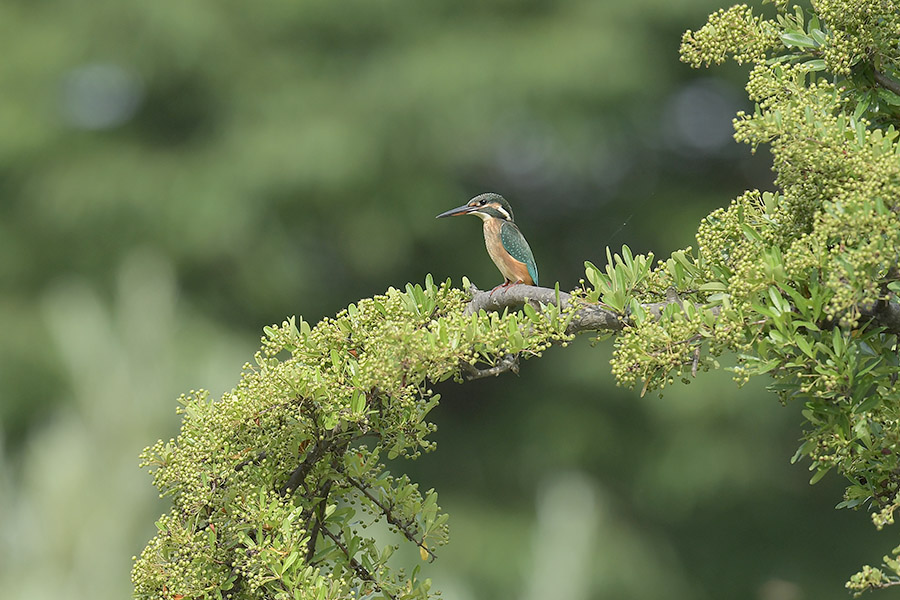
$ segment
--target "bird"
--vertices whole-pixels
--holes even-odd
[[[517,284],[537,286],[539,280],[537,266],[531,248],[515,223],[513,213],[509,203],[500,195],[495,193],[483,193],[469,200],[466,204],[439,214],[436,218],[440,218],[472,214],[482,219],[485,244],[489,255],[505,279],[505,283],[497,286],[494,290]]]

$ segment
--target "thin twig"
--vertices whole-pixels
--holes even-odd
[[[694,352],[691,373],[692,373],[692,377],[696,378],[700,356],[700,346],[696,346]]]
[[[321,532],[331,539],[345,555],[348,559],[351,567],[360,579],[372,583],[376,591],[381,593],[392,599],[396,599],[396,597],[388,592],[382,589],[371,572],[370,572],[350,554],[348,549],[345,544],[341,541],[339,537],[326,527],[322,526]]]
[[[257,464],[261,463],[268,455],[268,451],[260,451],[255,457],[251,457],[244,460],[234,467],[235,472],[240,472],[243,468],[252,463]]]
[[[895,586],[900,585],[900,580],[895,579],[887,582],[875,584],[877,585],[872,586],[877,589],[883,589]]]
[[[424,540],[420,541],[415,536],[408,528],[412,523],[402,523],[392,512],[390,506],[386,506],[372,495],[364,485],[353,477],[345,474],[347,481],[357,488],[361,492],[376,506],[380,509],[388,522],[398,528],[399,531],[403,533],[405,537],[430,555],[429,563],[433,561],[436,557],[435,553],[425,545]]]

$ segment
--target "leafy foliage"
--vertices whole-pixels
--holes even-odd
[[[900,399],[896,308],[900,282],[896,262],[900,245],[900,150],[897,129],[897,7],[892,2],[814,3],[812,13],[782,0],[768,19],[741,5],[714,13],[702,29],[684,34],[681,59],[696,67],[729,59],[752,65],[746,90],[756,109],[735,118],[735,138],[754,147],[770,146],[777,176],[775,191],[750,190],[702,221],[696,244],[659,261],[624,248],[602,269],[586,262],[587,287],[576,293],[577,302],[598,304],[620,317],[611,369],[621,384],[654,391],[719,366],[719,356],[736,355],[735,381],[768,374],[781,401],[803,402],[804,439],[793,460],[809,459],[813,484],[834,468],[850,482],[839,508],[870,507],[877,528],[890,523],[900,503]],[[431,583],[390,564],[395,545],[363,530],[378,520],[418,547],[426,560],[447,540],[446,520],[431,489],[423,494],[408,478],[389,474],[380,458],[413,457],[433,448],[427,416],[438,400],[428,385],[459,375],[461,363],[495,365],[510,355],[538,355],[553,342],[565,342],[573,311],[553,307],[467,316],[463,291],[427,283],[362,301],[312,327],[301,319],[268,329],[263,348],[237,388],[215,403],[202,392],[184,398],[184,426],[179,439],[155,445],[143,454],[160,490],[174,499],[174,510],[158,522],[160,531],[135,565],[134,578],[138,597],[231,597],[326,598],[379,594],[393,598],[427,598]],[[865,567],[846,584],[854,592],[900,583],[900,548],[884,558],[885,568]]]
[[[364,531],[379,520],[418,548],[424,561],[447,541],[447,515],[441,512],[434,490],[423,492],[408,478],[387,472],[382,458],[413,458],[435,446],[427,438],[436,427],[426,419],[440,397],[427,386],[459,374],[460,362],[492,364],[506,355],[537,356],[553,342],[566,339],[567,318],[556,311],[464,315],[466,295],[446,282],[436,287],[429,276],[423,286],[408,285],[405,292],[390,288],[385,295],[361,301],[313,326],[299,318],[268,329],[254,366],[248,364],[239,386],[216,402],[203,391],[182,397],[183,427],[178,440],[160,441],[142,454],[162,494],[173,498],[173,510],[157,522],[159,531],[135,565],[133,577],[138,598],[343,598],[378,593],[387,598],[427,598],[431,582],[388,564],[397,544]]]
[[[779,191],[749,191],[702,221],[697,234],[698,248],[675,252],[650,273],[638,274],[622,258],[608,274],[588,265],[588,278],[605,299],[626,280],[629,292],[606,303],[615,309],[659,301],[674,290],[677,299],[657,316],[631,310],[632,325],[617,336],[613,370],[621,384],[634,385],[643,380],[644,390],[661,388],[700,369],[719,366],[715,358],[728,351],[740,358],[734,370],[737,382],[765,373],[776,380],[771,387],[783,401],[798,400],[804,402],[805,438],[794,459],[811,458],[814,483],[834,467],[851,482],[839,507],[871,506],[877,527],[891,521],[898,504],[898,458],[900,395],[898,390],[897,327],[886,327],[877,317],[897,301],[897,258],[900,253],[900,155],[895,108],[900,100],[892,79],[898,55],[895,32],[899,17],[896,3],[869,2],[843,3],[820,2],[806,20],[804,9],[779,2],[774,20],[756,16],[745,4],[715,13],[701,30],[684,34],[681,59],[695,66],[722,62],[727,57],[753,64],[746,90],[756,105],[753,114],[739,113],[735,121],[735,139],[756,146],[770,145]],[[895,584],[900,573],[896,559],[884,557],[892,576],[868,566],[846,584],[855,591]]]

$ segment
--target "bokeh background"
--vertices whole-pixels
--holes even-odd
[[[664,254],[689,244],[700,218],[748,188],[771,186],[769,159],[731,141],[731,117],[746,106],[739,69],[692,72],[677,60],[681,31],[700,26],[719,1],[372,0],[8,1],[0,3],[0,554],[0,588],[5,599],[128,598],[131,558],[154,533],[153,520],[167,508],[136,463],[142,447],[177,433],[176,397],[197,387],[220,394],[235,385],[265,326],[297,313],[314,322],[356,300],[433,274],[437,280],[467,276],[483,288],[499,283],[475,220],[434,221],[433,216],[485,190],[508,197],[539,261],[542,283],[575,287],[586,259],[602,265],[605,245]],[[865,514],[833,510],[843,488],[835,475],[810,488],[805,466],[788,464],[800,437],[799,406],[781,407],[757,382],[739,390],[725,373],[707,374],[658,398],[616,388],[608,372],[609,345],[581,341],[523,365],[521,375],[441,387],[436,452],[393,468],[406,470],[426,488],[436,487],[451,518],[451,543],[425,571],[448,599],[845,599],[842,583],[864,561],[877,563],[894,542],[873,530]]]

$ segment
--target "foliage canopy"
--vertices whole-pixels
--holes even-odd
[[[465,315],[466,294],[446,283],[436,287],[429,276],[424,283],[361,301],[311,327],[306,321],[292,319],[269,329],[254,365],[248,364],[239,387],[217,402],[201,391],[182,397],[184,419],[180,438],[148,447],[143,457],[162,493],[173,498],[173,511],[158,522],[160,533],[148,546],[134,569],[138,597],[213,597],[231,593],[233,597],[344,598],[351,592],[361,597],[376,592],[391,598],[427,598],[430,582],[387,566],[395,544],[379,545],[374,537],[361,531],[381,519],[396,533],[418,546],[423,559],[431,559],[447,538],[447,515],[440,512],[435,491],[422,492],[405,476],[393,476],[380,460],[416,456],[434,446],[426,437],[436,427],[425,419],[440,398],[427,386],[458,374],[460,361],[493,363],[505,355],[538,355],[553,342],[566,340],[567,319],[557,311]]]
[[[416,546],[427,561],[447,539],[447,516],[440,512],[435,492],[387,471],[381,458],[413,457],[434,447],[427,437],[434,427],[426,418],[439,399],[429,385],[467,372],[465,365],[501,366],[509,356],[538,356],[553,343],[566,344],[584,307],[599,308],[612,316],[599,334],[616,336],[612,369],[621,384],[654,391],[718,365],[722,353],[736,354],[735,379],[740,383],[755,375],[769,375],[782,402],[803,402],[804,440],[793,460],[809,458],[814,483],[833,468],[849,481],[841,507],[868,507],[878,528],[891,522],[900,502],[900,392],[896,391],[900,231],[900,147],[895,126],[900,106],[897,66],[900,13],[894,2],[814,2],[810,10],[782,1],[767,18],[742,5],[715,12],[700,30],[684,34],[681,59],[696,67],[731,59],[752,65],[746,90],[756,109],[735,118],[736,140],[772,148],[777,190],[751,190],[705,218],[697,230],[697,248],[685,248],[654,264],[653,255],[634,256],[626,246],[601,269],[586,263],[586,285],[564,301],[502,312],[468,312],[468,293],[432,280],[359,302],[313,326],[298,318],[267,329],[263,347],[235,390],[216,402],[200,391],[182,398],[184,419],[180,437],[148,448],[142,456],[162,493],[173,498],[173,510],[158,521],[159,532],[135,564],[133,575],[137,597],[331,598],[348,597],[428,598],[430,582],[389,562],[398,544],[364,530],[377,521]],[[856,592],[900,583],[900,547],[879,568],[866,566],[846,584]]]

